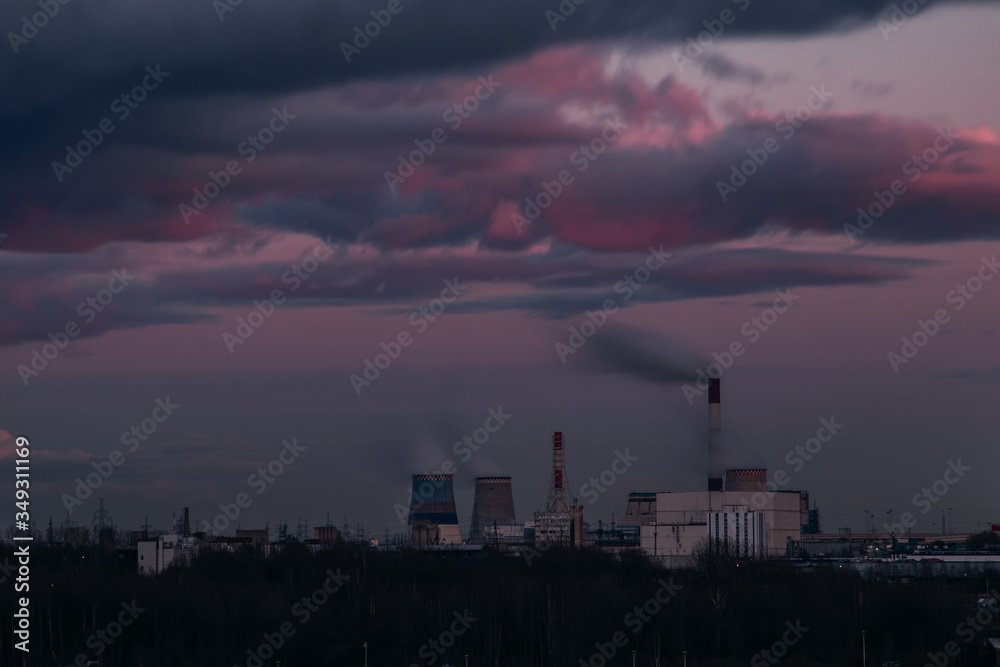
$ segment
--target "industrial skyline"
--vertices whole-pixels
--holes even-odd
[[[265,7],[185,1],[154,13],[144,6],[47,2],[0,7],[7,45],[0,56],[0,138],[0,462],[12,463],[16,436],[32,441],[32,519],[89,523],[102,498],[121,528],[165,527],[182,507],[218,532],[300,522],[363,525],[373,534],[406,531],[414,474],[451,475],[458,526],[467,535],[475,512],[477,478],[511,478],[512,514],[525,523],[551,506],[552,433],[567,442],[563,507],[577,499],[588,523],[621,519],[632,493],[704,491],[706,465],[719,485],[730,470],[780,491],[807,489],[827,532],[908,522],[910,530],[976,530],[1000,521],[995,481],[1000,283],[1000,90],[993,84],[1000,59],[1000,11],[993,3],[872,1],[655,3],[496,3],[444,12],[409,2],[376,7],[305,0]],[[709,376],[722,377],[726,427],[705,456],[705,411],[715,390]],[[246,496],[235,518],[224,509]]]

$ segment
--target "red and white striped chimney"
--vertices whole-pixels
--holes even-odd
[[[564,485],[564,467],[565,463],[562,432],[554,432],[553,439],[553,474],[549,500],[549,512],[568,512],[567,494]]]

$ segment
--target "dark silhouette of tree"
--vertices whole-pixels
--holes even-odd
[[[1000,535],[991,531],[983,531],[969,536],[966,541],[966,545],[969,550],[976,551],[981,551],[985,549],[987,545],[996,545],[1000,544]]]
[[[549,549],[531,561],[487,551],[477,554],[414,551],[376,552],[347,544],[315,554],[302,544],[292,543],[267,560],[253,551],[201,553],[189,567],[175,567],[153,577],[137,575],[133,562],[94,548],[34,545],[31,565],[32,651],[27,657],[14,650],[11,623],[0,629],[3,665],[71,665],[80,653],[105,665],[205,666],[258,664],[251,657],[287,623],[294,632],[260,662],[266,667],[318,664],[361,665],[367,641],[370,667],[425,666],[432,653],[440,664],[463,665],[468,653],[470,666],[575,667],[608,645],[619,631],[628,641],[606,665],[630,665],[633,648],[637,665],[679,665],[681,651],[687,651],[690,665],[742,665],[781,638],[789,621],[810,628],[783,660],[790,665],[860,664],[862,629],[866,630],[869,664],[895,659],[904,664],[924,664],[927,655],[956,640],[955,627],[968,616],[985,584],[981,578],[934,579],[917,574],[909,584],[865,580],[848,568],[821,561],[802,564],[737,558],[724,544],[700,550],[695,569],[673,572],[636,553],[613,555],[594,550]],[[145,611],[96,657],[87,639],[116,619],[131,600]],[[638,627],[627,620],[652,599],[667,580],[680,587],[679,592]],[[475,618],[462,633],[431,648],[454,623],[456,614]],[[349,577],[338,592],[316,597],[331,571]],[[13,610],[16,593],[9,579],[0,589],[0,603]],[[957,665],[975,657],[979,643],[964,644]],[[0,547],[0,564],[14,561],[11,547]],[[980,637],[997,636],[1000,625],[993,623]],[[303,599],[316,606],[304,620]]]

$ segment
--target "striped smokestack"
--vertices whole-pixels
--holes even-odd
[[[553,432],[553,472],[549,495],[548,512],[569,512],[569,497],[564,482],[564,472],[565,458],[562,432]]]
[[[708,421],[708,491],[723,491],[723,472],[720,467],[719,454],[721,446],[721,382],[719,378],[709,378],[708,401],[709,406]]]
[[[409,524],[413,533],[419,526],[423,531],[431,527],[434,537],[431,543],[444,544],[461,544],[461,539],[453,488],[453,477],[449,474],[425,474],[423,475],[413,475],[412,492],[409,516]]]

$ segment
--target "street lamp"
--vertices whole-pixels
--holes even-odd
[[[887,526],[889,537],[891,541],[890,557],[895,557],[895,541],[893,536],[892,523],[892,510],[891,508],[887,510],[888,520]]]
[[[367,642],[364,642],[363,645],[365,652],[364,665],[367,667],[367,662],[368,646]]]

